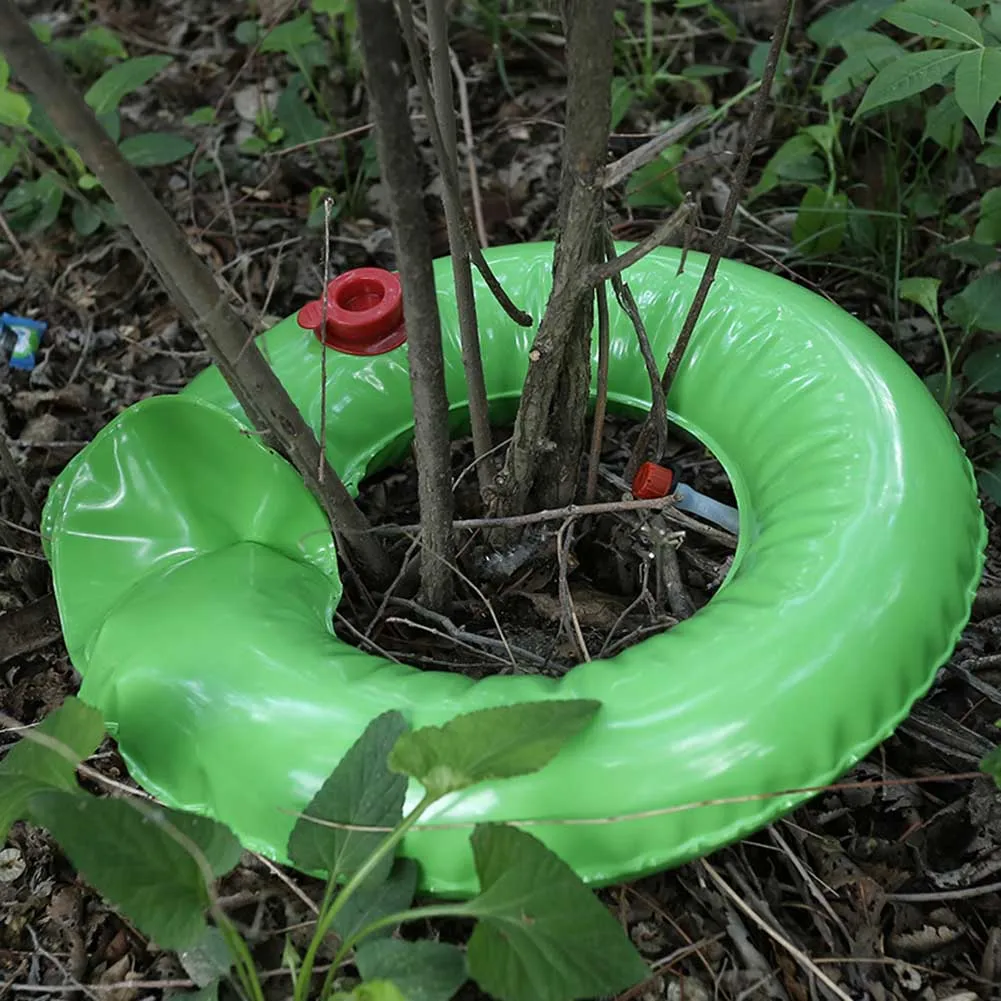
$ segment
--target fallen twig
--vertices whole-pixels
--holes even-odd
[[[650,162],[664,150],[684,139],[713,115],[712,109],[701,109],[684,116],[657,136],[606,166],[602,183],[605,190],[613,187]]]

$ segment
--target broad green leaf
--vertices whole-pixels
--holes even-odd
[[[943,252],[955,260],[965,263],[969,263],[982,268],[996,261],[997,257],[997,252],[994,246],[982,244],[971,239],[963,239],[943,248]]]
[[[10,74],[9,65],[1,52],[0,55],[0,90],[5,90],[10,78]]]
[[[807,31],[808,38],[821,48],[830,48],[841,44],[842,40],[861,31],[865,31],[877,23],[886,9],[893,5],[894,0],[853,0],[855,1],[830,11],[812,22]]]
[[[985,138],[986,119],[1001,97],[1001,48],[978,48],[964,54],[957,65],[955,75],[955,97],[958,104],[974,126],[981,140]]]
[[[274,52],[292,53],[321,40],[314,27],[311,14],[307,12],[292,20],[281,23],[274,28],[266,35],[261,43],[259,51],[263,53]]]
[[[626,202],[633,207],[674,207],[680,204],[684,197],[678,182],[677,167],[682,158],[684,151],[682,145],[674,145],[663,151],[654,160],[635,171],[629,178],[626,184]]]
[[[841,246],[846,231],[848,199],[844,193],[830,194],[819,186],[811,185],[801,201],[793,227],[792,236],[799,251],[808,257],[832,253]]]
[[[334,995],[332,1001],[409,1001],[391,981],[379,980],[361,983],[349,994],[340,994]]]
[[[74,201],[72,213],[72,219],[75,231],[82,236],[88,236],[97,231],[103,220],[101,212],[90,201]]]
[[[126,96],[140,88],[172,62],[171,57],[166,55],[149,55],[126,60],[105,72],[90,88],[85,95],[85,100],[98,115],[116,110],[121,102]]]
[[[226,976],[233,965],[234,959],[223,934],[217,927],[207,927],[203,936],[196,944],[187,949],[180,951],[178,957],[184,970],[199,988],[207,987]]]
[[[977,480],[979,488],[995,503],[1001,506],[1001,463],[996,463],[992,467],[982,470],[978,475]],[[991,758],[996,765],[1001,763],[995,760],[992,754]],[[991,772],[996,780],[998,779],[997,772]]]
[[[212,124],[216,119],[216,112],[214,107],[206,105],[198,108],[184,119],[185,123],[192,126]]]
[[[234,32],[234,36],[237,42],[243,45],[252,45],[256,43],[260,36],[261,28],[257,21],[251,20],[245,20],[238,23]]]
[[[989,140],[989,145],[977,156],[976,163],[992,168],[1001,167],[1001,138],[995,137]]]
[[[982,194],[979,217],[974,233],[974,240],[978,243],[994,247],[1001,245],[1001,187],[996,187]]]
[[[299,93],[305,84],[302,74],[295,74],[280,95],[276,105],[275,114],[284,129],[288,143],[294,145],[313,141],[321,138],[327,134],[328,130],[325,124],[315,113]]]
[[[982,761],[980,765],[980,770],[992,778],[995,782],[999,790],[1001,790],[1001,745],[993,749]]]
[[[449,1001],[468,978],[464,954],[456,946],[434,941],[406,941],[398,939],[382,939],[364,943],[356,951],[356,965],[365,982],[384,980],[391,981],[408,1001]]]
[[[427,727],[402,735],[390,754],[389,766],[392,770],[414,777],[424,785],[429,795],[439,797],[480,782],[517,776],[538,771],[557,755],[567,741],[587,727],[602,704],[594,700],[552,700],[518,704],[477,711],[458,716],[440,727]]]
[[[612,79],[611,92],[611,113],[610,130],[614,131],[628,112],[636,99],[637,95],[626,79],[617,76]]]
[[[562,860],[531,835],[506,825],[479,825],[471,839],[481,892],[464,906],[464,912],[479,919],[468,945],[467,958],[470,974],[483,990],[502,1001],[568,1001],[575,998],[615,995],[642,981],[650,972],[615,918]]]
[[[928,110],[925,116],[925,126],[922,138],[931,139],[944,149],[954,152],[962,142],[964,115],[956,100],[954,92],[951,90],[946,92],[940,101]]]
[[[772,156],[764,168],[760,180],[749,193],[750,202],[785,182],[807,183],[824,179],[827,171],[826,165],[818,153],[817,141],[808,132],[799,132],[781,145]]]
[[[948,0],[905,0],[889,8],[883,15],[885,20],[904,30],[926,38],[939,38],[967,45],[982,45],[983,37],[979,24],[973,16]]]
[[[194,151],[194,144],[182,136],[172,133],[145,133],[124,139],[119,146],[119,150],[128,162],[137,167],[150,167],[166,165],[182,160]]]
[[[1001,392],[1001,344],[989,344],[969,354],[963,366],[963,371],[969,382],[969,390],[985,393],[994,393]]]
[[[24,735],[0,763],[0,843],[5,839],[11,825],[17,820],[30,818],[30,798],[37,792],[54,789],[72,792],[77,790],[76,765],[91,755],[101,743],[105,729],[100,713],[71,695],[28,734],[41,734],[61,744],[67,750],[65,755]]]
[[[17,148],[13,145],[9,145],[0,143],[0,182],[2,182],[17,162],[18,154]]]
[[[31,106],[28,100],[22,95],[10,90],[0,89],[0,125],[13,128],[22,128],[27,126],[31,112]]]
[[[846,95],[869,80],[884,66],[905,52],[897,42],[880,33],[864,31],[845,39],[841,44],[846,53],[845,57],[826,77],[821,88],[821,97],[826,104]]]
[[[349,824],[392,828],[401,821],[407,784],[406,779],[390,771],[386,764],[390,751],[408,727],[400,712],[389,711],[373,719],[315,795],[293,828],[288,843],[288,853],[293,862],[307,870],[324,870],[349,877],[368,857],[387,835],[383,833],[346,831],[313,823],[310,818]],[[370,885],[383,881],[388,875],[394,859],[389,853],[367,881]]]
[[[898,288],[899,299],[916,303],[931,316],[937,318],[939,314],[938,305],[938,291],[941,283],[940,279],[929,277],[912,277],[901,281]]]
[[[989,271],[981,275],[972,282],[959,294],[950,298],[945,304],[944,309],[946,314],[951,320],[967,330],[977,329],[995,333],[1001,333],[1001,273]]]
[[[161,809],[163,816],[175,829],[194,843],[202,854],[216,877],[222,877],[236,867],[242,854],[242,845],[228,827],[212,819],[184,811]]]
[[[57,219],[65,196],[64,183],[61,177],[53,171],[47,171],[37,180],[35,191],[39,204],[37,213],[28,231],[33,234],[39,234],[45,232]]]
[[[397,858],[387,880],[374,886],[369,880],[350,895],[334,918],[333,927],[338,936],[345,941],[379,919],[407,910],[412,904],[416,890],[418,872],[416,864],[411,859]],[[388,926],[372,933],[366,940],[393,935],[394,928]]]
[[[160,820],[166,812],[132,801],[102,798],[60,791],[39,793],[31,798],[32,817],[50,832],[81,875],[111,903],[119,908],[162,948],[179,951],[193,947],[201,940],[207,927],[204,914],[210,898],[196,860],[164,829]]]
[[[869,85],[856,112],[856,117],[881,107],[913,96],[943,81],[954,68],[964,53],[948,48],[909,53],[883,67]]]

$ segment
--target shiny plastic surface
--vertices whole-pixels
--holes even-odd
[[[138,780],[167,803],[207,813],[231,825],[246,846],[281,860],[295,810],[300,810],[372,716],[395,707],[416,727],[477,708],[531,699],[587,696],[604,704],[593,726],[539,774],[471,788],[442,802],[427,821],[606,818],[700,801],[818,785],[835,779],[894,729],[949,655],[968,616],[986,540],[971,469],[946,418],[906,364],[864,325],[821,298],[776,276],[724,261],[670,396],[670,409],[718,455],[733,481],[741,518],[739,547],[726,582],[707,607],[672,630],[608,659],[579,665],[560,680],[526,675],[471,679],[401,666],[360,652],[334,637],[329,619],[338,598],[331,540],[316,506],[289,468],[241,429],[239,410],[216,371],[205,371],[181,396],[143,401],[121,415],[61,473],[46,506],[45,525],[59,605],[74,663],[83,674],[82,696],[113,720],[123,753]],[[759,829],[807,798],[793,795],[607,823],[531,828],[593,885],[613,882],[682,862]],[[328,453],[353,491],[368,468],[393,461],[409,446],[411,409],[405,346],[374,359],[328,354]],[[658,358],[666,358],[706,260],[693,252],[678,276],[679,251],[664,248],[627,272]],[[532,333],[508,321],[476,278],[488,392],[500,421],[510,417],[523,380]],[[271,362],[312,426],[319,426],[319,343],[290,317],[261,339]],[[424,888],[462,897],[477,890],[467,830],[413,831],[402,848],[421,863]],[[488,256],[514,301],[539,319],[550,285],[552,244],[493,249]],[[629,320],[612,306],[611,409],[639,413],[649,407],[649,386]],[[436,271],[446,342],[447,384],[457,429],[463,425],[465,392],[450,262],[437,261]]]

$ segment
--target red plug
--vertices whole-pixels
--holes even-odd
[[[640,466],[635,475],[632,484],[632,494],[639,499],[653,499],[667,496],[670,492],[674,478],[673,470],[651,462],[646,462]]]
[[[297,319],[300,326],[313,332],[325,345],[346,354],[365,356],[377,355],[393,350],[406,340],[401,284],[397,275],[379,268],[360,268],[343,273],[327,285],[326,330],[322,331],[324,304],[322,298],[309,303],[298,312]]]

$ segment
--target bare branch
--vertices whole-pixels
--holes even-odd
[[[482,497],[486,499],[495,474],[496,464],[491,453],[492,441],[469,253],[466,249],[462,220],[463,212],[458,197],[445,197],[444,203],[453,277],[455,288],[474,453],[477,460],[477,474]],[[448,41],[448,18],[445,0],[428,0],[427,11],[434,106],[426,112],[435,116],[444,147],[444,154],[451,165],[458,165],[455,118]],[[408,7],[411,0],[400,0]]]
[[[606,285],[602,282],[595,291],[597,304],[599,354],[598,360],[597,391],[585,494],[585,502],[589,504],[593,502],[596,494],[602,441],[607,404],[609,356],[609,316]]]
[[[409,0],[402,0],[399,7],[399,20],[417,85],[425,111],[429,133],[443,182],[443,199],[452,200],[460,219],[467,252],[493,295],[509,317],[521,326],[530,326],[534,323],[531,316],[517,307],[508,296],[485,260],[469,219],[461,203],[461,189],[455,159],[448,156],[435,110],[435,103],[424,65],[421,48],[414,23],[412,7]]]
[[[470,193],[473,209],[473,214],[480,246],[485,248],[490,244],[483,215],[478,175],[474,152],[474,138],[470,108],[467,80],[454,50],[449,49],[449,58],[458,88],[460,112],[466,147],[466,159],[470,185]]]
[[[611,188],[625,180],[633,173],[649,163],[665,149],[681,141],[709,119],[713,113],[711,109],[701,109],[684,116],[659,135],[626,154],[606,167],[602,183],[605,189]]]
[[[596,285],[617,275],[637,263],[655,249],[662,245],[684,226],[694,213],[695,204],[690,195],[686,195],[682,204],[648,236],[620,256],[613,256],[604,263],[593,267],[588,274],[588,283]]]
[[[242,320],[224,297],[211,271],[192,250],[180,229],[129,164],[59,66],[38,39],[11,0],[0,0],[0,47],[17,76],[31,89],[60,133],[71,143],[100,182],[152,261],[172,298],[186,318],[193,324],[245,412],[259,430],[274,437],[329,516],[335,529],[347,538],[367,567],[378,577],[388,574],[389,560],[368,534],[369,524],[334,471],[327,464],[314,435],[263,356]],[[319,482],[317,471],[324,464],[324,484]]]
[[[451,603],[453,580],[448,568],[454,557],[454,540],[451,528],[453,501],[451,486],[448,411],[442,343],[427,216],[423,205],[418,152],[409,120],[404,75],[404,55],[393,0],[359,0],[356,7],[363,60],[383,180],[389,194],[390,212],[407,325],[409,371],[414,410],[419,499],[422,522],[421,587],[426,605],[443,612]]]

